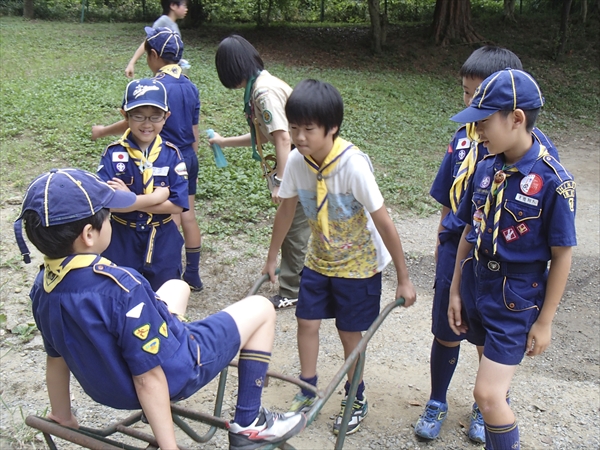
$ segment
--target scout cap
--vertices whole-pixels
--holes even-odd
[[[127,86],[124,97],[122,107],[126,112],[138,107],[145,106],[154,106],[164,111],[168,111],[167,97],[167,93],[163,84],[157,80],[145,78],[147,79],[132,80]]]
[[[145,27],[145,31],[147,36],[147,41],[152,49],[156,51],[159,57],[172,62],[179,62],[183,54],[184,46],[180,35],[168,28],[164,27],[159,27],[155,29],[150,27]]]
[[[136,193],[116,190],[111,187],[96,175],[86,171],[78,169],[67,168],[65,169],[53,169],[37,177],[29,186],[24,197],[20,213],[14,224],[14,229],[17,243],[26,263],[30,263],[29,251],[23,238],[22,231],[22,218],[25,211],[32,210],[39,215],[43,228],[77,221],[92,216],[104,208],[126,208],[134,204],[137,198]]]
[[[450,120],[461,123],[473,123],[484,119],[499,111],[513,111],[517,109],[528,110],[533,110],[541,108],[545,102],[538,85],[531,75],[521,70],[507,68],[493,74],[484,80],[477,89],[469,107],[452,117]]]

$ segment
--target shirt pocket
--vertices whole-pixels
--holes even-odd
[[[121,180],[124,184],[128,186],[132,186],[134,182],[134,178],[131,174],[125,173],[120,173],[116,174],[115,173],[115,178],[117,178]]]

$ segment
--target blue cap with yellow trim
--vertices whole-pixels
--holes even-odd
[[[92,216],[103,208],[126,208],[134,204],[137,196],[132,192],[115,190],[96,175],[86,171],[78,169],[67,168],[65,169],[53,169],[37,177],[29,186],[25,194],[20,213],[14,225],[16,240],[26,263],[30,263],[29,252],[22,235],[22,218],[25,211],[32,210],[39,215],[43,228],[72,222]]]
[[[167,94],[166,89],[160,81],[154,79],[144,78],[129,82],[125,91],[122,105],[122,109],[126,112],[138,107],[145,106],[154,106],[164,111],[168,111]]]
[[[532,76],[524,71],[508,68],[493,74],[484,80],[476,90],[470,106],[451,118],[452,121],[463,123],[470,123],[482,120],[499,111],[513,111],[517,109],[532,110],[541,108],[545,102],[538,85]]]
[[[166,27],[157,27],[156,29],[149,27],[145,27],[146,39],[151,48],[157,52],[158,56],[164,59],[175,63],[179,62],[183,54],[184,46],[181,38],[179,34]]]

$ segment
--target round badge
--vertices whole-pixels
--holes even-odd
[[[124,163],[120,162],[116,164],[116,169],[120,172],[124,172],[126,167]]]
[[[490,178],[491,177],[487,176],[481,181],[480,186],[482,188],[487,188],[490,184]]]
[[[268,110],[264,110],[262,116],[263,114],[263,119],[265,123],[265,124],[269,124],[272,120],[272,115],[270,111]]]
[[[523,193],[527,195],[534,195],[540,192],[543,186],[543,180],[538,174],[532,173],[522,179],[520,183],[520,188]]]
[[[466,151],[464,150],[460,150],[458,154],[458,159],[462,161],[462,159],[463,161],[466,155]]]
[[[503,171],[499,171],[495,173],[494,178],[494,183],[499,184],[503,183],[504,182],[506,178],[506,174]]]

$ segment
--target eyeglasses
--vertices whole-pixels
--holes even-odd
[[[154,123],[158,123],[165,119],[165,115],[158,115],[146,116],[139,114],[131,114],[133,115],[129,115],[129,118],[133,120],[134,122],[138,122],[140,123],[144,122],[148,119],[150,122]]]

